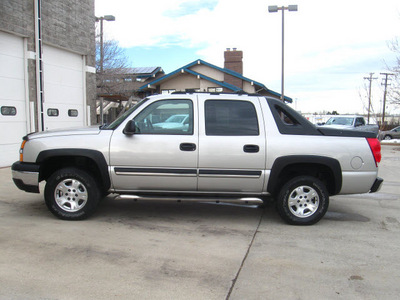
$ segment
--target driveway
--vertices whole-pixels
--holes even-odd
[[[400,273],[400,147],[383,145],[383,159],[380,165],[380,174],[385,180],[382,190],[374,194],[332,197],[328,213],[317,225],[305,227],[290,226],[283,223],[271,205],[263,209],[253,205],[232,205],[209,203],[175,202],[114,200],[111,196],[104,199],[95,215],[88,220],[75,222],[61,221],[52,216],[45,206],[42,194],[30,194],[20,191],[13,185],[9,168],[0,169],[0,299],[270,299],[396,299],[400,293],[399,279]]]

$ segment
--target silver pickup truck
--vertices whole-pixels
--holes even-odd
[[[47,206],[52,213],[61,219],[74,220],[86,218],[94,212],[101,198],[110,193],[116,193],[123,197],[148,197],[184,199],[188,198],[203,201],[210,199],[239,199],[245,201],[248,197],[271,198],[275,200],[278,213],[287,223],[305,225],[317,223],[327,212],[330,195],[376,192],[384,181],[377,177],[378,167],[381,157],[379,141],[373,133],[322,128],[318,128],[289,107],[275,99],[256,95],[193,93],[175,93],[147,97],[111,124],[97,128],[32,133],[24,137],[20,151],[20,160],[12,165],[13,179],[17,187],[24,191],[39,193],[39,182],[46,181],[44,195]]]
[[[343,129],[363,131],[367,131],[372,132],[377,136],[378,136],[379,130],[379,126],[376,124],[367,124],[363,116],[353,115],[339,115],[331,117],[324,125],[321,126],[326,127],[327,127],[339,129]]]

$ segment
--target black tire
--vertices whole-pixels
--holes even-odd
[[[64,220],[80,220],[85,219],[91,215],[96,209],[100,199],[101,193],[94,178],[85,171],[72,167],[58,170],[49,177],[46,184],[44,194],[47,207],[57,217]]]
[[[392,136],[388,135],[387,134],[384,138],[384,140],[391,140],[392,138]]]
[[[292,179],[283,185],[277,197],[277,210],[282,219],[288,223],[294,225],[311,225],[317,223],[325,214],[329,205],[329,194],[324,184],[316,178],[311,176],[300,176]]]

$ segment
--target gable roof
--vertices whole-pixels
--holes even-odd
[[[163,76],[144,85],[139,88],[139,91],[142,91],[151,86],[159,83],[168,79],[177,74],[182,73],[188,73],[206,80],[217,84],[221,86],[229,89],[236,93],[242,90],[238,87],[233,85],[225,82],[219,81],[192,70],[190,68],[196,65],[200,65],[201,64],[230,75],[236,77],[253,85],[259,86],[258,90],[263,89],[267,92],[279,97],[282,95],[274,91],[270,90],[263,84],[259,82],[255,81],[243,76],[242,74],[238,73],[226,68],[221,68],[205,61],[200,59],[198,59],[170,73]],[[292,103],[292,98],[285,96],[285,101]]]

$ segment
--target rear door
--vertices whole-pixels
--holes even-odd
[[[222,99],[213,97],[209,95],[199,95],[199,142],[199,168],[198,191],[207,191],[237,193],[260,193],[263,189],[266,154],[265,149],[265,133],[260,103],[258,97],[250,97],[246,98],[230,95]]]

